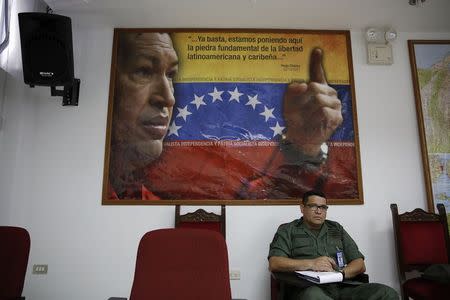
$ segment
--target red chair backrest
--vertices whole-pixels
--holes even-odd
[[[206,229],[215,231],[219,233],[222,233],[220,223],[216,222],[210,222],[206,221],[204,222],[180,222],[178,227],[176,228],[181,228],[200,229]]]
[[[30,237],[28,232],[24,228],[5,226],[0,226],[0,264],[1,268],[0,275],[0,299],[17,298],[22,295],[30,248]]]
[[[406,280],[405,272],[409,272],[413,270],[423,271],[428,266],[432,264],[448,264],[450,261],[450,243],[448,234],[447,217],[443,204],[437,204],[438,214],[427,212],[421,209],[417,208],[412,211],[399,214],[397,204],[391,204],[391,208],[397,257],[398,268],[401,283]]]
[[[231,300],[231,294],[229,276],[227,246],[222,235],[211,230],[191,229],[176,229],[162,229],[148,232],[142,238],[139,245],[137,256],[135,273],[130,300],[157,300],[162,299],[179,300]]]
[[[210,212],[207,212],[202,209],[197,209],[196,211],[181,215],[180,210],[180,205],[176,205],[175,210],[175,228],[181,228],[206,229],[215,231],[220,233],[226,238],[225,228],[226,228],[225,222],[226,218],[225,213],[225,205],[221,205],[221,215]]]
[[[447,248],[445,242],[445,231],[443,225],[438,222],[400,222],[399,227],[399,236],[401,245],[401,249],[403,249],[403,258],[405,264],[448,264]]]

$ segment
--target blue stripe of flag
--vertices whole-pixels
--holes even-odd
[[[171,124],[172,128],[166,137],[166,141],[189,140],[279,140],[281,129],[286,126],[282,117],[282,100],[287,84],[261,83],[219,83],[210,82],[206,83],[178,83],[174,84],[176,104],[173,109]],[[343,123],[337,130],[330,140],[335,141],[354,141],[350,86],[344,85],[334,85],[342,102]]]

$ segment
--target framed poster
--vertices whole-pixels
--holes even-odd
[[[313,189],[325,192],[331,204],[363,204],[363,199],[355,96],[349,31],[260,30],[214,29],[134,29],[118,28],[114,31],[102,204],[217,204],[240,205],[295,204],[305,191]]]
[[[428,207],[429,212],[436,212],[436,204],[443,203],[449,216],[450,209],[450,133],[450,89],[449,85],[450,79],[450,40],[408,40],[410,58],[419,129],[427,195]]]

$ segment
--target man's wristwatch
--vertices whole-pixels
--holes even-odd
[[[325,143],[322,144],[320,148],[320,153],[316,156],[310,156],[303,153],[298,149],[289,141],[283,137],[280,142],[280,146],[281,150],[289,163],[296,165],[300,165],[304,163],[309,163],[315,165],[320,165],[326,161],[328,156],[328,145]]]
[[[344,280],[345,280],[345,273],[344,269],[341,269],[340,272],[341,273],[343,278],[341,279]]]

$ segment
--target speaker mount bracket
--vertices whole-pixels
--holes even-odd
[[[51,96],[61,96],[63,97],[62,101],[62,105],[65,106],[78,106],[79,93],[80,85],[80,79],[74,78],[71,84],[65,85],[63,89],[61,90],[57,89],[56,86],[51,86]]]

